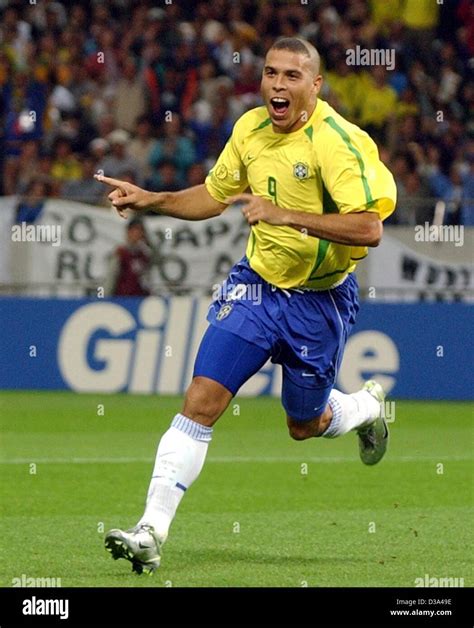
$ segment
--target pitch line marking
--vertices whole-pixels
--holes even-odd
[[[27,458],[15,458],[8,460],[0,460],[0,464],[8,464],[12,465],[29,464],[33,462],[36,464],[114,464],[153,463],[153,457],[122,457],[112,458],[108,457],[98,458],[82,458],[78,457],[70,458],[35,458],[33,455]],[[218,456],[206,458],[206,462],[211,463],[295,463],[299,464],[304,458],[304,462],[319,463],[361,462],[358,457],[310,457],[303,455],[298,457],[264,457]],[[439,456],[434,455],[432,456],[390,456],[386,458],[386,462],[431,462],[435,463],[445,461],[469,461],[473,458],[467,455]]]

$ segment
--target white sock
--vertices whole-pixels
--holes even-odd
[[[381,406],[379,402],[367,391],[363,390],[350,394],[344,394],[334,388],[331,392],[328,402],[332,410],[333,416],[331,422],[323,435],[325,437],[333,438],[344,434],[352,430],[368,425],[380,416]]]
[[[169,528],[184,493],[191,485],[198,476],[203,466],[213,429],[197,423],[181,414],[177,414],[174,418],[168,431],[162,436],[158,448],[153,473],[148,492],[145,512],[137,525],[145,523],[152,525],[162,542],[166,540]]]

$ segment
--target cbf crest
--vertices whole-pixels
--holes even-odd
[[[219,321],[223,320],[225,318],[229,315],[233,308],[233,304],[225,304],[223,305],[222,305],[219,311],[216,316],[216,320]]]
[[[304,180],[309,178],[309,165],[303,162],[297,162],[293,167],[293,173],[295,177],[299,180]]]

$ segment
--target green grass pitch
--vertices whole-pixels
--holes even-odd
[[[127,586],[283,586],[287,587],[390,586],[413,587],[417,577],[464,577],[464,586],[473,586],[472,565],[472,406],[462,403],[396,401],[396,420],[391,425],[391,445],[385,459],[376,467],[366,467],[359,461],[355,434],[333,440],[323,439],[295,442],[289,438],[279,400],[237,398],[217,425],[203,472],[182,502],[165,547],[161,568],[151,577],[133,575],[128,561],[113,561],[103,547],[103,529],[133,526],[141,515],[158,439],[182,405],[179,397],[81,395],[70,393],[4,392],[0,394],[1,439],[0,444],[0,492],[1,538],[0,587],[11,587],[13,578],[61,578],[62,587]],[[98,404],[104,404],[104,416],[98,415]]]

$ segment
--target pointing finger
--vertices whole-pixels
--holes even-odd
[[[125,187],[127,183],[125,181],[112,178],[99,174],[95,174],[94,177],[98,182],[104,183],[113,187],[117,187],[121,189],[121,190],[125,190]]]

